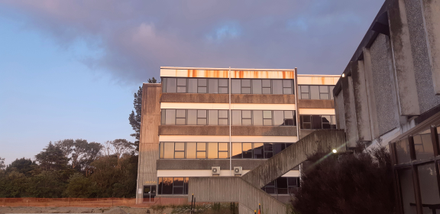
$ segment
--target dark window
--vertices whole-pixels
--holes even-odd
[[[173,178],[163,178],[162,181],[162,194],[173,194]]]
[[[254,143],[254,158],[257,159],[262,159],[264,158],[263,149],[264,144],[262,143]]]
[[[272,157],[273,155],[273,144],[271,143],[264,143],[264,158],[268,158],[267,159]]]
[[[188,194],[188,184],[189,178],[164,178],[160,177],[159,179],[158,177],[158,194],[162,194],[166,195],[177,194],[177,195]]]
[[[284,143],[275,143],[272,145],[273,149],[273,154],[275,155],[277,154],[286,148]]]
[[[284,111],[284,120],[283,125],[291,126],[296,125],[294,117],[294,111]]]
[[[310,116],[312,117],[312,129],[320,129],[322,128],[321,121],[321,116],[319,115],[314,115]]]
[[[252,147],[252,143],[243,143],[243,158],[251,158],[253,157],[252,150],[253,150]]]

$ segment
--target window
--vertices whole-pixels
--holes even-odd
[[[243,158],[253,158],[253,152],[252,143],[243,143]]]
[[[178,142],[180,143],[175,143],[174,152],[174,158],[177,159],[184,159],[185,157],[185,143]]]
[[[241,112],[242,116],[242,120],[241,124],[244,125],[252,125],[252,121],[251,117],[252,111],[248,110],[244,110]]]
[[[258,126],[262,126],[263,124],[263,111],[259,110],[254,110],[253,113],[253,125]]]
[[[272,126],[272,111],[263,111],[263,125],[266,126]]]
[[[218,148],[219,153],[218,154],[218,158],[222,159],[229,158],[229,144],[227,143],[219,143]]]
[[[197,125],[207,125],[207,110],[197,110]]]
[[[218,125],[218,118],[219,120],[218,110],[208,110],[209,112],[209,120],[208,118],[209,125]]]
[[[232,92],[230,93],[235,94],[241,94],[241,80],[239,79],[233,79],[231,80],[232,84]]]
[[[176,78],[168,78],[166,84],[167,82],[166,87],[166,89],[168,93],[176,93]]]
[[[273,155],[273,144],[271,143],[264,143],[264,158],[266,158],[267,159],[272,157]],[[279,143],[280,145],[284,145],[283,143]],[[277,145],[276,143],[275,145]]]
[[[273,85],[272,83],[273,88],[271,89],[273,89],[272,92],[274,94],[283,94],[283,87],[282,80],[272,80]]]
[[[188,79],[188,93],[198,93],[198,85],[197,87],[198,80],[196,79]]]
[[[241,159],[242,157],[242,144],[240,143],[232,143],[232,159]]]
[[[242,87],[241,89],[241,93],[244,94],[251,94],[251,80],[247,79],[242,79],[241,82]]]
[[[271,80],[262,80],[262,90],[263,94],[269,94],[273,93],[271,91]]]
[[[196,159],[197,156],[196,155],[197,150],[196,147],[196,143],[186,143],[186,158],[189,159]]]
[[[208,159],[217,159],[218,157],[218,143],[208,143]]]
[[[185,125],[186,123],[186,110],[178,109],[180,110],[176,110],[176,120],[175,124],[178,125]]]
[[[241,110],[232,110],[232,125],[241,125]]]
[[[187,79],[185,78],[178,78],[177,81],[177,93],[184,93],[188,92],[186,91],[187,87],[186,88],[187,84]]]
[[[300,99],[315,99],[326,100],[333,99],[333,92],[334,86],[332,85],[301,85],[299,86],[300,92]]]
[[[293,94],[293,84],[292,82],[294,81],[290,80],[283,80],[283,94]]]
[[[200,159],[205,159],[206,157],[206,143],[197,143],[197,158]]]
[[[229,125],[228,120],[229,111],[227,110],[219,110],[218,115],[219,119],[218,120],[219,125]]]
[[[187,125],[197,125],[197,110],[189,109],[191,110],[187,110]]]
[[[207,90],[207,79],[198,79],[198,93],[205,93],[209,92]]]
[[[230,93],[228,91],[228,79],[219,79],[219,93],[226,94]]]
[[[262,80],[261,80],[256,79],[252,80],[252,94],[262,94]]]
[[[334,115],[322,115],[324,116],[318,115],[300,115],[301,127],[301,129],[336,129],[336,119]]]
[[[293,192],[293,189],[297,188],[299,183],[298,180],[300,179],[297,177],[279,177],[262,188],[266,193],[271,194],[288,194]]]
[[[264,151],[263,149],[264,143],[254,143],[254,159],[263,159],[264,157]]]
[[[158,180],[158,194],[161,195],[173,195],[171,194],[178,195],[184,195],[188,194],[188,186],[189,178],[182,178],[184,177],[176,178],[172,178],[159,177]]]
[[[219,86],[219,82],[218,79],[208,79],[208,83],[209,93],[215,94],[218,93]]]

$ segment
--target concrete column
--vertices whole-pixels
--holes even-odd
[[[406,116],[419,115],[420,113],[415,72],[415,67],[413,61],[411,44],[406,11],[404,0],[398,0],[393,2],[393,6],[390,7],[388,15],[389,15],[390,35],[392,54],[394,67],[394,71],[396,79],[396,88],[398,96],[399,113]]]
[[[427,45],[428,49],[429,59],[432,69],[432,77],[434,88],[435,93],[440,96],[440,0],[420,0],[422,7],[423,16],[424,24],[424,28],[426,32],[427,38]]]
[[[359,141],[372,141],[371,132],[370,116],[369,114],[367,93],[366,82],[364,72],[365,74],[364,67],[364,61],[356,61],[358,62],[353,62],[351,67],[352,73],[353,84],[355,105],[357,122],[357,126]]]
[[[342,90],[344,102],[345,116],[345,121],[347,137],[348,147],[354,147],[359,139],[358,136],[356,113],[355,103],[354,99],[353,82],[352,77],[347,75],[348,71],[345,71],[346,74],[344,78],[341,78],[342,82]],[[350,69],[351,65],[354,62],[350,62],[350,65],[346,68]]]
[[[138,172],[136,196],[136,204],[142,203],[143,199],[143,189],[144,185],[157,185],[157,181],[156,162],[159,158],[159,138],[158,134],[161,117],[160,110],[161,84],[151,83],[143,83],[142,100],[141,122],[140,137],[139,153],[138,164]]]
[[[372,136],[372,139],[379,137],[379,130],[377,118],[377,114],[375,97],[374,88],[375,87],[373,81],[371,57],[369,49],[364,48],[363,50],[364,62],[364,75],[366,84],[367,100],[369,112],[370,128]]]

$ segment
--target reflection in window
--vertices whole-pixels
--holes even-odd
[[[263,149],[264,143],[254,143],[254,158],[257,159],[262,159],[264,158]]]
[[[433,146],[432,142],[430,129],[428,129],[418,134],[413,136],[414,144],[415,151],[417,160],[433,158],[434,154]]]
[[[243,143],[243,158],[253,158],[253,154],[252,143]]]
[[[293,190],[298,188],[299,181],[298,183],[299,178],[297,177],[280,177],[266,185],[262,188],[266,193],[271,194],[289,194],[293,193]]]
[[[241,159],[242,157],[242,143],[232,143],[232,158],[235,159]]]
[[[420,165],[418,167],[418,172],[420,188],[422,201],[422,204],[440,204],[440,200],[438,192],[437,174],[437,170],[435,166],[435,163],[428,163],[430,164],[426,164]],[[430,213],[431,211],[430,209],[426,208],[424,208],[423,213]]]
[[[414,192],[411,170],[401,170],[399,171],[400,185],[402,196],[403,208],[404,214],[409,214],[416,213],[416,211],[415,206],[411,206],[411,202],[413,204],[415,203]]]
[[[182,178],[184,177],[176,178],[172,178],[159,177],[158,180],[158,194],[161,195],[184,195],[188,194],[188,186],[189,178]]]
[[[177,93],[186,93],[187,91],[186,92],[187,86],[187,79],[183,78],[178,78],[177,81]]]
[[[300,94],[299,98],[302,99],[307,99],[326,100],[333,99],[333,92],[334,86],[332,85],[298,85],[300,91],[299,94]]]
[[[208,83],[209,87],[208,85],[209,89],[209,93],[215,94],[218,93],[219,86],[218,83],[219,85],[218,79],[210,79],[208,80],[209,84]]]
[[[407,138],[400,141],[395,144],[396,150],[397,160],[398,158],[398,163],[403,163],[410,162],[411,160],[409,146],[409,142]]]
[[[268,126],[272,126],[272,111],[263,111],[263,125]]]
[[[206,157],[206,143],[197,143],[197,158],[200,159],[205,159]]]
[[[196,143],[186,143],[186,158],[189,159],[196,159]]]
[[[336,129],[336,119],[334,115],[300,115],[301,129]]]
[[[218,144],[216,143],[208,143],[208,159],[217,159],[218,157]]]

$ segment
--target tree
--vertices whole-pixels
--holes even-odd
[[[36,166],[37,166],[35,162],[30,159],[22,158],[21,159],[17,159],[10,164],[6,169],[6,172],[9,173],[12,171],[16,171],[20,173],[22,173],[26,176],[30,176],[32,172]]]
[[[59,141],[55,143],[55,146],[59,148],[63,151],[64,156],[70,160],[71,168],[75,169],[86,174],[87,175],[90,171],[90,164],[96,159],[100,152],[103,147],[101,144],[94,142],[88,143],[87,140],[79,139],[75,140],[69,139]]]
[[[97,193],[95,192],[97,191],[95,185],[91,180],[80,173],[75,173],[69,178],[69,182],[65,191],[64,194],[66,197],[77,198],[86,198],[95,197]]]
[[[64,156],[64,152],[58,147],[54,146],[51,141],[48,146],[41,152],[35,156],[36,160],[39,164],[40,168],[41,169],[45,171],[58,170],[63,170],[67,168],[68,160],[68,158]]]
[[[306,214],[307,213],[332,213],[349,214],[353,213],[362,214],[376,213],[380,214],[393,213],[395,208],[391,161],[389,154],[384,147],[370,152],[365,152],[353,154],[349,154],[331,155],[326,157],[326,154],[317,154],[309,159],[315,162],[313,165],[303,171],[301,187],[295,194],[295,199],[292,203],[296,213]]]
[[[0,171],[6,170],[5,169],[5,161],[4,163],[5,159],[6,158],[1,158],[0,156]]]
[[[136,145],[136,150],[139,151],[139,146],[140,132],[141,118],[142,98],[142,89],[140,86],[138,90],[134,95],[134,99],[133,103],[134,107],[134,112],[133,109],[129,116],[129,122],[135,132],[136,133],[131,134],[130,136],[137,138],[134,144]],[[150,79],[148,79],[148,83],[157,83],[157,80],[153,77]]]
[[[44,198],[61,198],[62,194],[66,187],[66,183],[63,178],[64,176],[62,171],[44,171],[39,174],[29,178],[29,184],[27,190],[28,194],[33,197]]]

